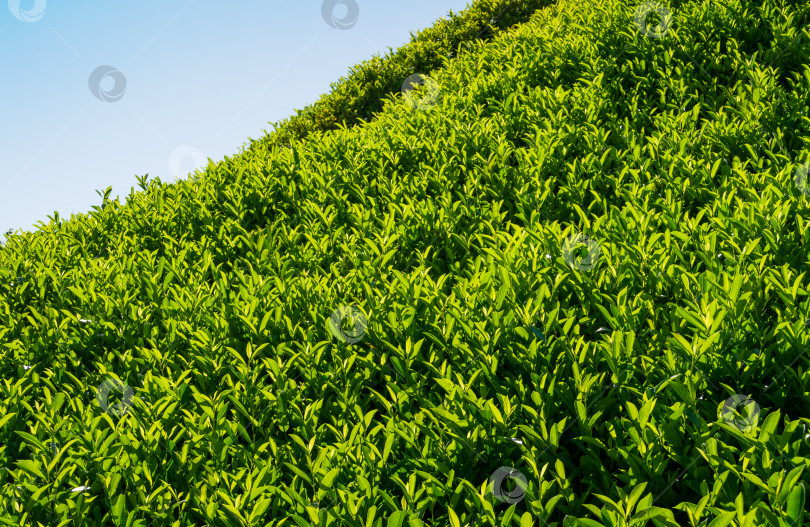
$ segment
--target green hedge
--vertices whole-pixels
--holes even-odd
[[[457,56],[433,74],[443,93],[436,106],[417,112],[399,97],[387,99],[374,122],[328,133],[321,131],[284,149],[267,144],[209,166],[196,181],[146,184],[123,205],[108,196],[87,215],[49,222],[36,232],[13,235],[0,257],[0,525],[157,527],[274,525],[374,527],[464,526],[523,527],[801,526],[810,521],[805,490],[810,483],[810,284],[810,191],[806,180],[810,147],[810,43],[806,30],[810,9],[777,1],[672,2],[673,25],[665,39],[648,38],[633,23],[638,3],[623,0],[566,1],[540,11],[531,21]],[[133,390],[124,415],[97,400],[119,378]],[[360,338],[331,321],[342,306],[355,306],[367,319]],[[522,492],[493,484],[511,472],[526,481]]]

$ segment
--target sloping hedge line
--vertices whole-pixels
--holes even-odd
[[[810,285],[810,187],[809,8],[776,1],[672,2],[672,28],[636,24],[639,3],[622,0],[562,0],[519,27],[456,57],[434,75],[442,94],[434,106],[418,111],[400,98],[387,99],[375,121],[280,148],[266,144],[208,167],[196,181],[146,184],[123,205],[107,196],[89,215],[51,221],[35,232],[14,235],[0,258],[0,524],[153,527],[280,525],[292,526],[697,527],[803,526],[808,520],[806,488],[810,481]]]
[[[434,26],[416,32],[410,42],[382,56],[376,56],[353,67],[347,76],[332,84],[332,91],[322,96],[318,101],[299,110],[293,116],[274,124],[274,130],[262,138],[250,141],[250,145],[257,141],[270,146],[287,146],[293,141],[305,138],[314,131],[328,131],[370,120],[376,112],[381,110],[384,99],[400,91],[404,80],[413,73],[427,74],[444,65],[448,59],[454,57],[461,47],[468,48],[477,40],[488,41],[516,24],[526,22],[535,11],[550,4],[555,0],[477,0],[461,12],[438,20]]]

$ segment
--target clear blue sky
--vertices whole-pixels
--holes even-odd
[[[0,5],[0,226],[0,234],[9,229],[31,230],[55,211],[65,218],[101,203],[96,191],[113,186],[112,196],[125,197],[136,184],[135,175],[147,174],[167,182],[186,175],[196,167],[237,152],[249,137],[257,138],[275,122],[313,102],[356,63],[406,43],[413,32],[467,6],[467,0],[334,0],[332,24],[347,26],[335,29],[324,18],[323,0],[244,0],[237,2],[215,2],[208,0],[168,0],[144,3],[99,1],[1,0]]]

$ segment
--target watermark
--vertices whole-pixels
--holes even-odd
[[[634,19],[635,25],[641,33],[651,38],[659,39],[663,37],[668,33],[672,20],[672,15],[669,9],[664,5],[659,2],[645,2],[638,7],[635,12]],[[660,22],[654,26],[647,25],[647,18],[654,12],[660,16]]]
[[[31,23],[36,22],[43,17],[46,9],[46,0],[34,0],[33,5],[28,9],[22,9],[23,0],[8,0],[9,9],[13,16],[19,20],[24,22]],[[29,5],[31,4],[30,0],[25,3]]]
[[[120,417],[128,413],[129,409],[132,405],[132,400],[134,396],[134,392],[130,386],[115,379],[106,379],[98,388],[96,398],[102,410],[116,416]],[[111,406],[108,405],[109,394],[112,389],[120,390],[124,396],[121,402]]]
[[[350,344],[354,344],[361,341],[365,336],[367,328],[367,319],[357,307],[353,306],[341,306],[331,314],[327,324],[329,331],[338,339]],[[352,329],[348,331],[344,330],[342,326],[347,317],[349,322],[353,324]]]
[[[418,74],[413,74],[408,77],[402,85],[401,90],[405,99],[412,108],[422,110],[426,110],[436,105],[440,94],[440,89],[438,83],[426,75]],[[417,86],[426,86],[427,90],[427,94],[420,99],[415,98],[414,91]]]
[[[173,150],[170,155],[168,164],[171,172],[174,176],[179,178],[199,168],[205,166],[207,159],[203,153],[191,146],[181,146]]]
[[[104,65],[97,68],[91,72],[88,81],[88,85],[92,94],[101,101],[106,102],[117,102],[123,97],[126,90],[126,78],[120,71],[111,66]],[[102,85],[106,79],[111,79],[114,84],[110,87],[106,88]]]
[[[724,402],[722,413],[722,417],[725,422],[734,426],[739,430],[744,433],[754,429],[759,419],[760,409],[759,405],[752,398],[739,394],[735,394]]]
[[[488,490],[493,493],[496,500],[510,504],[515,504],[519,502],[524,498],[527,481],[526,477],[519,471],[513,467],[503,466],[495,471],[490,478],[489,483]],[[514,480],[515,486],[511,491],[505,491],[504,487],[507,479]]]
[[[325,22],[334,29],[345,30],[351,29],[358,22],[359,16],[359,6],[355,0],[325,0],[322,5],[322,16]],[[344,11],[341,16],[340,10]]]
[[[563,245],[562,251],[564,259],[568,265],[582,271],[590,271],[596,265],[601,253],[599,244],[584,234],[578,233],[567,238]],[[583,249],[585,252],[584,256],[582,253]]]
[[[798,190],[803,194],[808,197],[810,197],[810,188],[808,185],[807,177],[810,170],[810,160],[798,167],[794,175],[794,180]]]

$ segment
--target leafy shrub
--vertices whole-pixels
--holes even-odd
[[[547,525],[551,526],[736,525],[803,525],[808,480],[808,251],[807,139],[810,133],[806,24],[809,8],[776,1],[673,2],[671,27],[636,25],[637,4],[621,0],[564,1],[537,12],[528,23],[471,47],[431,74],[442,90],[434,107],[416,111],[399,97],[389,97],[374,121],[347,129],[312,132],[284,149],[259,141],[247,152],[209,165],[199,179],[169,185],[143,178],[124,206],[104,193],[102,206],[66,221],[56,216],[35,232],[13,235],[0,253],[2,376],[0,403],[0,521],[10,525]]]
[[[350,70],[349,75],[332,84],[332,91],[324,95],[315,103],[297,111],[295,115],[273,124],[274,130],[257,141],[265,145],[286,146],[297,140],[303,139],[315,131],[329,131],[369,121],[382,107],[383,99],[400,92],[404,78],[415,72],[428,73],[443,67],[447,60],[455,56],[462,49],[468,49],[477,42],[489,40],[518,23],[525,22],[537,9],[549,5],[551,0],[478,0],[459,13],[450,13],[448,17],[439,19],[433,26],[412,34],[411,42],[382,56],[376,56],[360,63]],[[253,148],[256,141],[251,140],[248,148]]]

